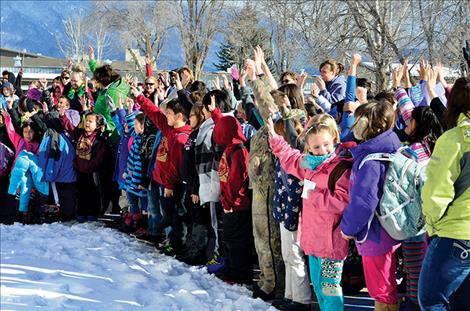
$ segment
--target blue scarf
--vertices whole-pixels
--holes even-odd
[[[332,156],[335,152],[336,148],[330,154],[324,155],[317,155],[319,156],[311,155],[310,153],[305,156],[300,165],[301,168],[306,169],[314,170],[321,164]]]

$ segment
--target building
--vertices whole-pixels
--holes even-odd
[[[45,78],[50,82],[56,77],[60,75],[61,71],[66,68],[67,60],[64,58],[57,58],[44,56],[40,54],[29,53],[25,50],[21,51],[0,47],[0,69],[2,72],[5,70],[12,72],[16,75],[22,67],[23,69],[22,89],[26,89],[31,82],[40,78]],[[135,75],[137,72],[134,63],[131,61],[112,61],[112,67],[124,74],[130,73]],[[87,64],[84,64],[86,69],[88,68]]]

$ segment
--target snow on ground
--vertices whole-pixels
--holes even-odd
[[[172,258],[158,253],[151,247],[139,242],[131,237],[97,223],[75,224],[57,224],[32,225],[26,226],[19,224],[8,226],[0,224],[0,276],[1,310],[139,310],[275,310],[260,299],[252,299],[250,291],[244,287],[228,285],[206,272],[205,268],[190,267]]]

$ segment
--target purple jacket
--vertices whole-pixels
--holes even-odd
[[[398,137],[391,129],[376,137],[359,145],[351,150],[354,159],[354,163],[352,169],[351,180],[353,184],[350,193],[350,202],[344,212],[342,220],[340,224],[341,230],[347,235],[355,237],[358,250],[361,255],[366,256],[377,256],[382,255],[391,250],[393,246],[399,243],[391,238],[381,226],[375,214],[376,209],[383,193],[383,187],[385,176],[388,166],[387,162],[377,161],[367,161],[359,171],[358,166],[367,155],[372,153],[383,152],[391,153],[396,152],[401,145]],[[368,223],[373,216],[369,230]],[[364,244],[357,241],[365,240]]]

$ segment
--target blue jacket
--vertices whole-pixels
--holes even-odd
[[[375,211],[379,204],[383,191],[383,186],[388,164],[382,161],[367,161],[359,171],[358,167],[361,162],[368,154],[380,152],[395,153],[401,146],[398,136],[391,129],[374,138],[359,145],[351,150],[354,160],[351,177],[353,183],[350,194],[350,202],[348,206],[345,210],[340,225],[343,232],[347,235],[355,237],[358,250],[361,255],[370,256],[377,256],[382,255],[390,251],[398,242],[392,239],[381,226],[375,214]],[[365,242],[361,243],[357,242],[365,239]],[[370,228],[368,223],[371,219]]]
[[[39,149],[39,156],[38,163],[44,173],[42,177],[42,181],[51,182],[68,183],[72,183],[76,181],[76,172],[74,167],[75,153],[75,149],[67,136],[63,133],[59,135],[58,146],[60,153],[59,157],[55,159],[50,155],[51,141],[51,136],[46,134],[41,143]]]
[[[32,153],[24,150],[19,153],[13,169],[11,172],[10,183],[8,190],[9,195],[16,195],[19,188],[20,199],[19,206],[19,211],[23,212],[27,212],[32,188],[34,186],[35,189],[46,196],[49,194],[49,183],[42,181],[43,177],[43,172],[38,163],[38,157]]]
[[[346,82],[344,76],[336,76],[335,78],[330,81],[326,82],[326,89],[319,92],[319,95],[323,96],[330,104],[333,104],[342,100],[345,99],[346,91]]]

